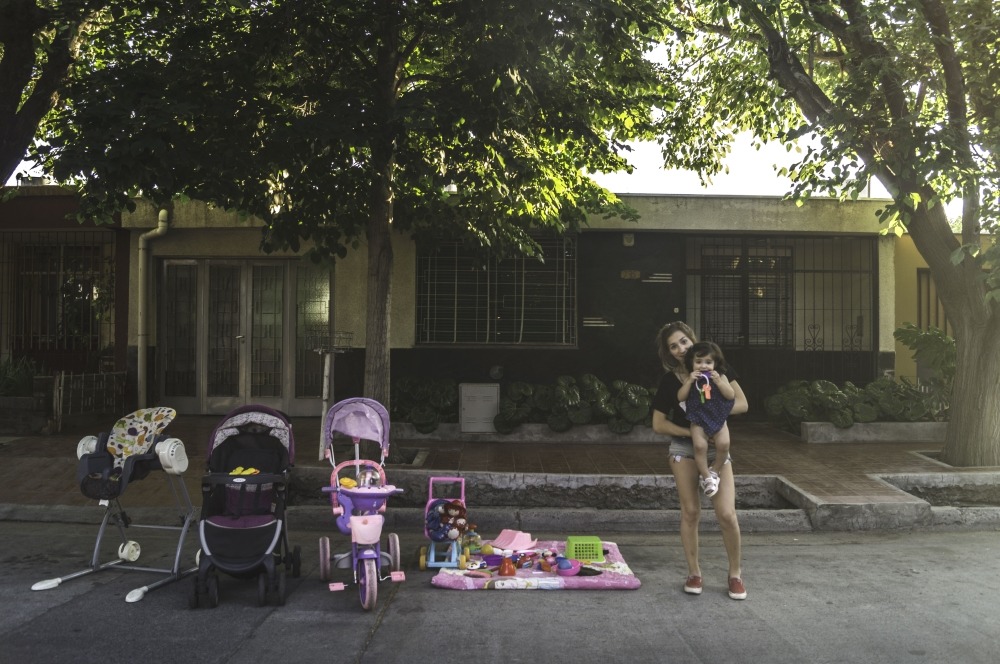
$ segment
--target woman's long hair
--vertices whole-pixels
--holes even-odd
[[[665,369],[672,372],[681,365],[672,355],[669,350],[668,341],[669,337],[678,331],[683,332],[694,344],[698,341],[697,337],[692,328],[682,321],[676,321],[665,324],[659,331],[656,339],[658,354],[662,364]]]

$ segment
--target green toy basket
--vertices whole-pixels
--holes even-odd
[[[566,541],[565,556],[570,559],[574,559],[583,562],[590,562],[601,563],[605,562],[603,551],[602,542],[600,538],[595,536],[569,536]]]

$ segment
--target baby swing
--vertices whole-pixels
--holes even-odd
[[[178,580],[197,568],[181,571],[180,560],[185,538],[196,514],[182,477],[188,466],[188,459],[182,442],[176,438],[166,438],[162,433],[177,414],[173,408],[158,407],[138,410],[118,420],[110,431],[84,437],[77,445],[77,481],[83,494],[98,501],[105,511],[97,536],[89,568],[61,577],[44,580],[33,584],[32,590],[54,589],[63,582],[106,569],[121,569],[162,574],[167,576],[154,583],[134,589],[126,595],[126,602],[138,602],[149,591]],[[120,499],[131,482],[142,480],[154,471],[163,471],[172,490],[181,521],[181,526],[146,525],[134,523],[121,506]],[[157,568],[132,565],[140,556],[141,548],[138,542],[128,538],[126,531],[129,527],[179,531],[172,567]],[[109,522],[118,528],[121,540],[116,559],[100,563],[102,541]]]

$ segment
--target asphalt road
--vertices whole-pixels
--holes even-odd
[[[420,532],[400,533],[408,580],[400,584],[381,583],[376,610],[363,612],[353,589],[332,594],[318,578],[317,537],[329,534],[335,551],[348,545],[336,531],[293,531],[290,538],[304,548],[302,577],[290,580],[286,606],[256,606],[256,583],[223,576],[219,608],[187,609],[188,579],[158,589],[137,603],[125,603],[127,592],[157,578],[144,572],[106,571],[69,581],[52,590],[31,591],[34,582],[87,567],[97,526],[0,522],[0,597],[0,663],[131,663],[188,662],[405,663],[460,662],[575,664],[619,662],[905,663],[994,664],[1000,657],[1000,532],[819,533],[755,534],[744,538],[744,574],[750,597],[741,603],[726,597],[724,556],[718,534],[703,535],[702,561],[707,590],[698,598],[680,592],[685,570],[677,534],[599,534],[616,543],[643,586],[635,591],[505,591],[467,592],[435,588],[429,583],[433,572],[416,570],[417,550],[424,541]],[[164,564],[163,554],[173,555],[173,541],[156,531],[143,534],[143,564]],[[563,539],[566,534],[532,533],[542,539]],[[194,551],[193,537],[184,548]]]

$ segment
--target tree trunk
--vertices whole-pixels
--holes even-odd
[[[950,416],[942,458],[944,462],[954,466],[1000,466],[1000,330],[997,324],[976,324],[969,321],[954,321],[957,352],[956,365],[959,369],[955,377],[950,409]],[[962,367],[972,369],[963,371]]]
[[[390,345],[389,341],[393,255],[390,233],[392,206],[388,183],[383,180],[377,187],[382,194],[380,202],[376,201],[367,231],[368,249],[366,334],[366,349],[364,383],[364,396],[378,401],[389,410],[390,406]]]
[[[963,467],[1000,465],[1000,329],[1000,315],[995,304],[987,301],[980,267],[969,258],[955,265],[951,259],[952,251],[958,244],[946,222],[942,205],[928,211],[921,205],[911,219],[908,228],[916,247],[928,264],[947,316],[952,325],[956,343],[956,370],[949,412],[949,423],[942,458],[947,464]]]

